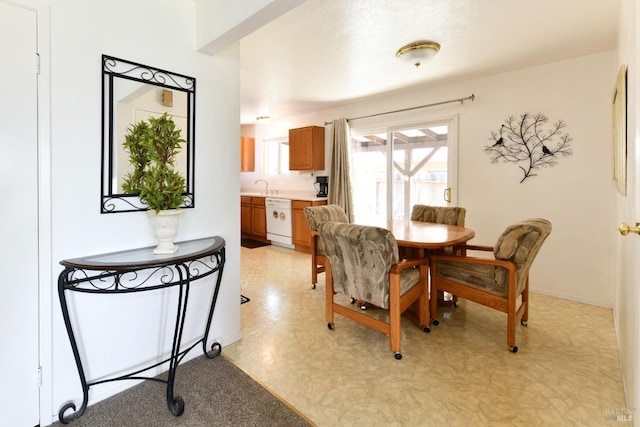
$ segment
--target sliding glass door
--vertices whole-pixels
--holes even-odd
[[[363,130],[353,131],[353,140],[354,214],[356,221],[367,221],[376,217],[380,219],[391,218],[395,219],[410,218],[412,205],[419,204],[442,206],[453,205],[455,169],[456,126],[455,119],[443,121],[403,127],[374,132]]]

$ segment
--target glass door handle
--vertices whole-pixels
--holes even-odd
[[[444,190],[444,199],[447,203],[451,203],[451,187],[449,187]]]

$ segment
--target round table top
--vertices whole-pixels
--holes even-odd
[[[363,225],[372,225],[387,229],[391,231],[400,246],[427,249],[438,249],[464,243],[471,239],[475,236],[475,232],[471,229],[454,225],[441,224],[400,219],[393,220],[376,220],[364,221]]]

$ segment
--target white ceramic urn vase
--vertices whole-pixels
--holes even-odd
[[[183,212],[178,209],[172,209],[168,210],[162,210],[156,213],[153,209],[146,212],[151,220],[154,231],[154,234],[159,243],[152,253],[156,254],[170,254],[174,253],[178,250],[178,246],[173,242],[177,234],[179,223],[179,217]]]

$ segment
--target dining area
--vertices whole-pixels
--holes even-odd
[[[333,331],[327,328],[324,272],[320,274],[316,290],[311,287],[309,254],[273,245],[253,249],[242,248],[241,290],[251,301],[241,305],[242,339],[224,347],[223,354],[319,426],[354,425],[439,425],[457,426],[480,425],[565,425],[570,416],[573,425],[596,426],[621,424],[604,419],[606,410],[624,407],[625,403],[611,310],[534,292],[530,294],[529,327],[518,327],[517,337],[518,353],[512,354],[505,348],[506,314],[460,297],[455,308],[450,302],[438,308],[438,324],[427,334],[404,314],[401,326],[402,360],[396,360],[390,350],[388,336],[337,314]],[[347,295],[335,294],[335,301],[354,310],[362,310]],[[388,318],[388,310],[368,306],[364,312],[381,319]],[[532,273],[531,279],[539,281],[541,276]]]
[[[316,288],[319,274],[325,272],[325,319],[330,330],[335,328],[335,313],[390,336],[389,346],[396,360],[402,359],[401,346],[401,319],[403,315],[428,334],[438,323],[438,306],[456,306],[457,298],[463,298],[505,313],[507,318],[507,345],[510,352],[517,353],[516,324],[527,326],[529,308],[529,269],[542,244],[551,231],[551,222],[540,218],[532,218],[507,226],[493,246],[468,244],[475,236],[475,231],[465,226],[466,209],[459,207],[446,207],[417,204],[412,207],[410,219],[383,219],[371,217],[352,224],[342,207],[332,204],[305,208],[304,212],[311,234],[311,276],[312,288]],[[367,311],[371,307],[388,311],[388,316],[383,320],[370,316]],[[333,301],[336,294],[346,295],[351,303],[351,307]]]

